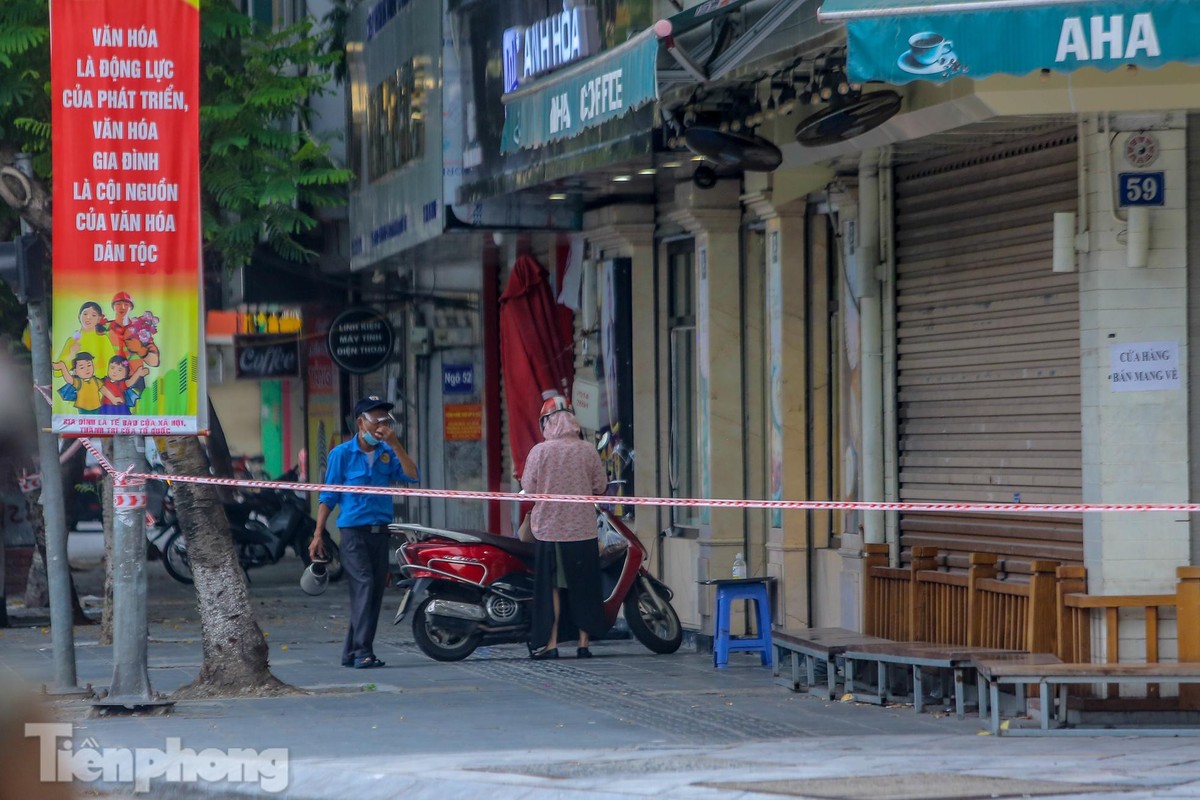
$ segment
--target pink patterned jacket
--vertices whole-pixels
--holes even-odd
[[[535,445],[529,452],[521,482],[524,489],[531,493],[599,495],[604,493],[607,486],[607,477],[598,453],[589,443],[579,438],[580,428],[574,415],[568,412],[560,412],[548,417],[544,434],[545,441]],[[596,513],[594,507],[588,504],[541,501],[536,504],[532,512],[531,526],[534,537],[542,541],[580,541],[597,538]]]

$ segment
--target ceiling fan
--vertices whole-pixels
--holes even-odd
[[[721,131],[717,128],[702,125],[689,127],[684,133],[684,140],[691,151],[706,158],[720,166],[737,167],[748,171],[769,172],[779,167],[782,162],[782,153],[773,143],[763,137]]]
[[[888,90],[858,95],[851,100],[834,105],[800,122],[795,131],[795,138],[802,146],[813,147],[835,144],[858,136],[877,127],[900,111],[902,99],[898,93]]]

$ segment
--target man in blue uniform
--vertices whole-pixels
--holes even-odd
[[[310,548],[312,559],[324,559],[323,533],[331,511],[340,504],[338,523],[341,534],[340,553],[350,595],[350,619],[342,657],[342,666],[360,668],[384,667],[384,663],[374,655],[373,646],[388,570],[389,533],[387,526],[393,519],[393,501],[390,495],[322,491],[320,496],[314,536]],[[393,428],[392,404],[373,396],[359,400],[354,409],[357,431],[354,438],[335,447],[328,456],[325,484],[333,485],[386,487],[397,481],[414,482],[418,480],[418,466],[401,444]]]

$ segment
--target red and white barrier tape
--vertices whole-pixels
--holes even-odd
[[[557,495],[394,487],[370,487],[237,479],[206,476],[188,476],[133,472],[132,465],[123,471],[117,470],[104,456],[91,440],[80,436],[79,440],[118,485],[136,486],[150,480],[254,489],[275,489],[310,492],[329,492],[470,500],[522,502],[547,501],[570,503],[673,507],[695,507],[782,510],[838,510],[985,513],[1031,513],[1200,512],[1200,503],[1065,503],[866,502],[861,501],[764,500],[721,498],[620,497],[588,495]],[[49,401],[49,396],[40,385],[37,390]]]
[[[1099,504],[898,502],[775,500],[712,498],[621,497],[588,495],[520,494],[508,492],[473,491],[394,487],[371,487],[225,478],[126,472],[113,474],[132,480],[160,480],[190,484],[227,486],[241,488],[384,495],[469,500],[497,500],[513,502],[551,501],[567,503],[724,508],[798,510],[855,510],[996,513],[1192,512],[1200,511],[1200,503],[1155,503]]]

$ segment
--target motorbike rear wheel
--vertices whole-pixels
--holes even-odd
[[[426,613],[426,608],[435,598],[428,598],[417,607],[413,615],[413,635],[416,643],[423,653],[436,660],[446,662],[458,661],[466,658],[477,648],[482,637],[478,632],[467,634],[453,632],[437,627]]]
[[[188,586],[194,583],[185,541],[181,530],[176,529],[174,533],[170,534],[165,543],[162,554],[162,559],[165,569],[172,578]]]
[[[644,583],[646,579],[642,576],[631,589],[623,604],[624,615],[632,634],[645,646],[652,651],[659,654],[671,654],[678,650],[682,642],[682,629],[679,619],[670,602],[657,593],[649,590]]]

